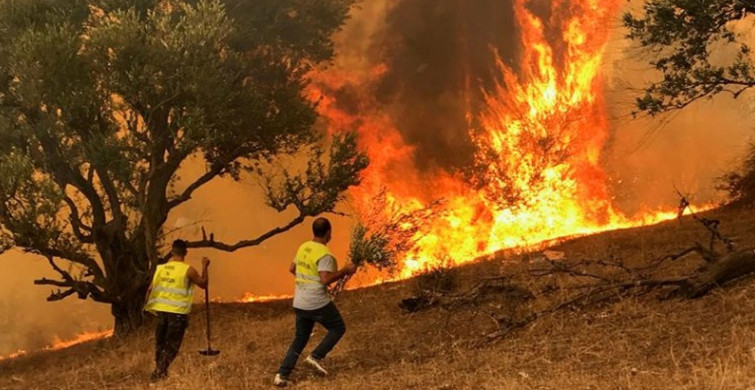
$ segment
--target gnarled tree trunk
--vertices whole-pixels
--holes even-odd
[[[143,302],[141,299],[126,299],[121,302],[111,304],[111,313],[114,318],[114,335],[117,337],[122,337],[133,333],[141,327],[144,321]]]
[[[122,235],[115,235],[116,238],[109,241],[104,251],[99,251],[109,273],[118,277],[108,277],[106,290],[111,299],[111,313],[114,318],[114,336],[121,337],[133,333],[139,329],[143,323],[144,315],[143,310],[147,291],[152,278],[152,266],[143,239],[138,239],[134,242],[125,239],[125,234]]]

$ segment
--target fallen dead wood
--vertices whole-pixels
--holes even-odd
[[[743,251],[733,252],[728,254],[705,266],[697,273],[691,276],[686,279],[686,285],[679,288],[679,294],[687,298],[697,298],[705,295],[714,288],[751,274],[755,272],[755,249],[748,249]]]
[[[567,309],[593,306],[622,298],[645,295],[657,292],[660,299],[695,299],[706,295],[713,289],[755,273],[755,249],[735,250],[734,242],[719,231],[719,222],[699,217],[693,214],[693,218],[702,224],[711,235],[709,247],[704,247],[698,243],[677,253],[667,255],[640,266],[631,266],[615,260],[580,261],[558,260],[545,261],[544,265],[524,271],[525,275],[502,275],[482,280],[470,290],[460,293],[421,292],[415,296],[403,300],[399,305],[403,311],[414,312],[437,307],[449,310],[472,308],[476,310],[484,305],[487,310],[492,307],[500,309],[488,314],[499,326],[489,337],[503,337],[512,331],[526,326],[545,316]],[[670,274],[665,266],[670,264],[687,265],[693,270],[681,275]],[[725,253],[720,255],[716,250],[717,242],[723,245]],[[683,199],[680,207],[688,208],[689,204]]]
[[[478,305],[492,297],[496,297],[508,303],[517,302],[521,302],[535,299],[534,294],[526,288],[516,285],[510,282],[508,277],[502,276],[500,277],[494,277],[481,280],[477,285],[468,291],[456,294],[446,294],[433,291],[422,291],[413,297],[407,298],[403,300],[399,303],[399,307],[406,312],[416,312],[434,307],[441,307],[447,309],[451,309],[473,305]]]

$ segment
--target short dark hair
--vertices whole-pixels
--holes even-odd
[[[186,241],[179,239],[178,239],[173,242],[172,246],[172,250],[176,255],[181,256],[186,256],[187,252],[187,245]]]
[[[324,238],[331,230],[331,225],[329,220],[325,218],[319,218],[313,222],[312,228],[314,236],[318,238]]]

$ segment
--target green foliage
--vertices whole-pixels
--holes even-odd
[[[274,229],[259,238],[230,245],[204,240],[189,243],[193,246],[232,250],[255,245],[302,222],[304,217],[332,211],[346,189],[356,184],[368,160],[357,151],[354,136],[337,136],[328,156],[317,148],[320,136],[313,128],[316,118],[315,104],[303,95],[308,73],[333,57],[332,35],[344,22],[354,0],[225,0],[90,0],[0,0],[0,213],[0,231],[19,248],[45,255],[63,280],[37,282],[67,289],[55,298],[77,294],[121,306],[141,301],[155,263],[160,260],[162,228],[172,210],[191,199],[194,192],[219,176],[241,180],[246,167],[303,149],[313,150],[305,177],[288,173],[284,187],[267,189],[269,204],[279,210],[295,206],[301,215],[284,229]],[[183,189],[176,191],[177,173],[184,162],[192,156],[204,159],[206,171]],[[81,281],[55,265],[54,260],[64,259],[86,267],[91,278]]]
[[[320,148],[310,148],[307,169],[302,173],[293,173],[285,168],[281,174],[282,180],[277,181],[274,172],[270,166],[255,167],[255,171],[265,179],[266,198],[269,206],[279,211],[283,211],[293,205],[303,214],[310,216],[318,215],[333,210],[333,206],[344,199],[344,189],[353,186],[359,185],[361,172],[368,166],[369,162],[368,158],[358,150],[354,132],[340,135],[335,135],[332,139],[328,158],[324,159],[324,151]]]
[[[727,92],[736,98],[755,85],[755,71],[749,46],[740,40],[735,31],[735,25],[755,13],[755,3],[749,0],[652,0],[644,3],[644,15],[638,16],[628,13],[624,15],[624,23],[629,29],[628,37],[650,52],[654,59],[651,63],[654,68],[662,73],[663,79],[648,86],[645,95],[636,101],[638,111],[653,115],[683,108],[698,100]],[[726,61],[714,61],[714,54],[725,50],[736,50],[736,54]]]
[[[375,266],[380,269],[395,267],[398,254],[392,249],[390,243],[391,239],[383,234],[371,234],[366,226],[360,223],[354,228],[349,249],[349,257],[356,266],[361,267],[369,264]]]
[[[24,246],[35,246],[52,247],[61,238],[65,243],[66,235],[56,233],[63,230],[62,224],[57,217],[58,210],[62,207],[63,200],[55,185],[47,178],[35,173],[34,168],[29,158],[21,153],[12,152],[0,157],[0,201],[0,213],[7,228],[13,229],[13,233],[22,235],[27,241]]]

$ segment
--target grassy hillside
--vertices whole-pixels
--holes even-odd
[[[337,299],[348,328],[346,336],[326,362],[333,375],[322,379],[303,366],[292,377],[296,389],[737,389],[755,388],[755,278],[734,283],[697,300],[658,300],[655,295],[620,300],[612,304],[560,312],[543,318],[501,340],[489,341],[484,335],[495,329],[495,323],[485,313],[485,307],[450,310],[435,309],[410,315],[402,313],[396,303],[412,294],[413,280],[345,293]],[[256,304],[220,304],[213,306],[215,345],[223,354],[214,358],[201,357],[196,351],[203,348],[203,310],[196,308],[181,354],[173,365],[170,379],[151,388],[170,389],[270,389],[272,378],[293,334],[293,317],[287,301]],[[0,362],[0,389],[149,389],[148,376],[152,369],[153,341],[149,331],[128,341],[107,340]],[[637,264],[686,247],[694,240],[706,240],[707,234],[696,222],[686,219],[646,228],[621,231],[577,239],[557,246],[571,259],[619,258]],[[722,232],[737,237],[741,247],[755,246],[755,213],[749,209],[716,211],[711,215],[722,220]],[[531,267],[514,258],[470,265],[459,270],[460,290],[467,288],[483,277]],[[307,351],[312,349],[324,332],[319,328]]]

